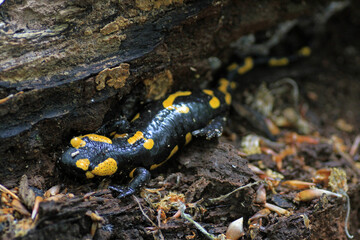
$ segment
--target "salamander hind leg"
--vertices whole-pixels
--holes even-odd
[[[215,137],[219,137],[222,135],[223,129],[226,123],[226,117],[222,116],[218,116],[210,121],[208,124],[208,125],[201,129],[196,130],[192,132],[192,135],[196,137],[203,137],[205,136],[208,140],[213,138]]]
[[[141,167],[135,169],[134,173],[134,177],[127,186],[109,186],[109,190],[110,189],[119,193],[120,194],[116,197],[118,198],[122,198],[135,193],[138,189],[142,187],[149,181],[151,176],[150,172],[146,169]]]

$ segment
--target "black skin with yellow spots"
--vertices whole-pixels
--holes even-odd
[[[146,106],[139,114],[138,118],[128,123],[123,119],[114,122],[113,126],[104,126],[98,132],[106,136],[110,136],[115,129],[117,133],[124,133],[126,130],[126,135],[111,139],[111,143],[107,142],[91,140],[87,135],[83,136],[80,141],[85,141],[84,146],[78,147],[71,146],[63,155],[61,162],[65,169],[72,169],[73,173],[79,173],[90,178],[97,175],[103,176],[130,173],[133,169],[137,169],[132,174],[136,177],[131,181],[130,186],[116,190],[120,192],[119,198],[133,193],[140,186],[150,178],[150,174],[146,169],[152,170],[159,166],[174,154],[187,143],[191,140],[193,134],[197,136],[203,135],[209,138],[221,136],[223,124],[226,122],[225,117],[228,106],[225,102],[224,94],[217,90],[211,95],[207,94],[202,91],[187,91],[174,93],[164,100]],[[109,171],[108,174],[99,172],[96,174],[93,172],[96,167],[107,159],[116,159],[116,171]],[[169,98],[174,100],[172,103],[164,106],[164,102]],[[89,159],[89,165],[85,167],[83,159]],[[212,105],[209,103],[212,99],[216,103]],[[76,165],[79,160],[84,164]]]
[[[265,64],[276,66],[286,65],[300,57],[307,57],[310,53],[310,49],[302,48],[298,53],[289,58],[281,58],[277,60],[270,58],[255,60],[247,57],[242,65],[231,64],[228,69],[229,73],[228,79],[223,78],[219,80],[219,86],[214,89],[207,89],[195,91],[180,91],[172,94],[160,101],[148,105],[129,122],[123,118],[113,120],[104,125],[94,134],[89,134],[71,139],[71,147],[62,155],[61,162],[62,168],[74,174],[85,176],[91,178],[98,176],[102,177],[129,174],[132,179],[128,186],[109,187],[113,190],[119,192],[118,199],[134,193],[137,189],[145,184],[150,178],[150,171],[160,166],[191,140],[192,136],[204,136],[208,139],[221,136],[226,120],[226,114],[231,102],[231,92],[234,87],[233,81],[236,77],[249,71],[256,65]]]

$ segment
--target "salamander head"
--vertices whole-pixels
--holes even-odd
[[[109,138],[100,135],[92,134],[74,138],[70,141],[71,145],[63,154],[60,161],[61,167],[66,171],[72,174],[86,176],[86,178],[92,178],[96,176],[110,176],[117,172],[118,168],[118,162],[113,158],[110,150],[112,142]]]

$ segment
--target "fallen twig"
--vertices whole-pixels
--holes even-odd
[[[247,184],[236,189],[232,191],[231,192],[224,195],[222,195],[216,198],[212,198],[208,200],[212,203],[221,201],[228,197],[234,193],[245,188],[247,188],[264,182],[262,179],[261,181],[257,181],[252,183]]]
[[[193,224],[194,224],[196,228],[202,232],[208,239],[214,240],[218,239],[217,237],[209,233],[198,223],[192,219],[190,215],[185,213],[186,207],[184,203],[180,202],[180,205],[181,217],[187,220]]]
[[[10,195],[15,199],[18,200],[20,200],[18,196],[9,190],[4,186],[0,184],[0,191],[1,191]]]
[[[358,150],[360,143],[360,135],[357,135],[352,146],[351,147],[349,152],[350,156],[352,156],[353,157],[356,153]]]
[[[159,231],[159,235],[160,239],[164,240],[164,237],[159,227],[159,226],[156,225],[147,215],[143,210],[143,209],[139,201],[136,196],[133,195],[133,199],[137,202],[140,210],[144,217]]]
[[[347,208],[345,220],[345,232],[348,238],[352,239],[354,236],[349,233],[348,230],[348,222],[350,214],[350,199],[348,195],[345,191],[341,189],[340,192],[343,196],[345,196],[347,203]]]

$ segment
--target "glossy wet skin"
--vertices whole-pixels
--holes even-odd
[[[129,124],[130,127],[126,129],[127,133],[122,132],[110,133],[113,137],[112,139],[101,135],[91,134],[73,138],[70,143],[71,147],[63,154],[61,162],[64,167],[69,171],[75,174],[85,175],[88,179],[97,176],[110,176],[124,172],[132,172],[136,167],[141,167],[152,170],[160,166],[175,154],[180,148],[189,143],[192,138],[192,132],[205,127],[215,118],[225,114],[231,100],[230,95],[226,92],[229,85],[224,79],[220,88],[211,90],[207,89],[195,92],[189,91],[177,92],[170,95],[165,99],[147,106],[133,118]],[[221,134],[221,130],[213,128],[215,134]]]
[[[60,162],[63,168],[69,172],[78,175],[82,175],[88,178],[92,178],[95,176],[110,176],[114,174],[118,169],[118,162],[114,158],[118,158],[117,153],[112,150],[112,141],[109,139],[103,136],[93,134],[89,134],[82,137],[77,137],[72,139],[71,143],[72,147],[69,147],[63,154]]]

